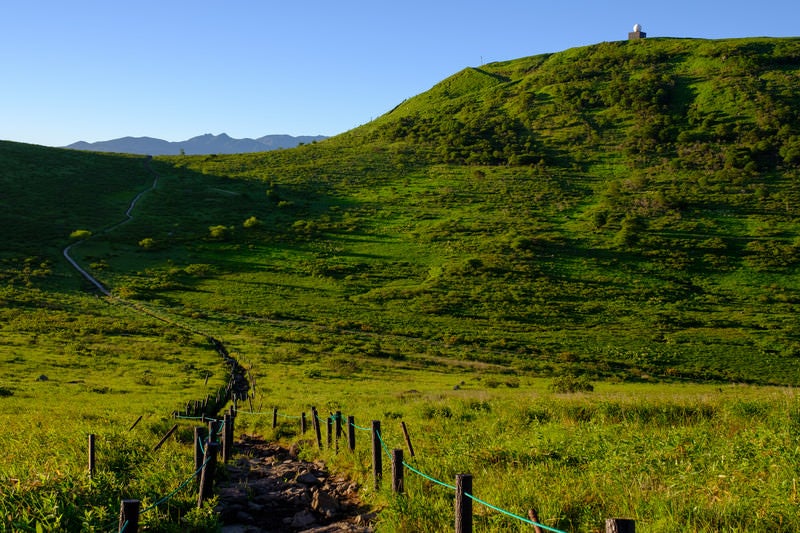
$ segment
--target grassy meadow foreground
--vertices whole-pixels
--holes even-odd
[[[190,422],[157,453],[149,450],[172,424],[171,411],[217,390],[227,376],[207,337],[219,338],[254,376],[253,410],[295,416],[315,405],[323,415],[339,409],[363,425],[381,419],[387,444],[400,448],[399,421],[408,423],[418,454],[413,465],[437,480],[452,484],[455,473],[473,473],[476,496],[517,515],[535,506],[545,524],[569,532],[597,532],[612,515],[634,517],[639,531],[798,531],[800,460],[800,328],[796,319],[800,297],[800,39],[657,40],[609,43],[465,69],[367,125],[323,142],[270,153],[154,158],[77,152],[0,142],[0,370],[0,530],[112,531],[121,498],[138,497],[150,506],[191,475]],[[372,492],[365,436],[360,436],[357,454],[321,452],[338,470],[362,482],[366,499],[380,510],[378,531],[449,531],[452,523],[452,492],[434,482],[407,474],[407,498]],[[147,531],[213,531],[217,521],[208,508],[194,511],[195,494],[188,489],[143,516]],[[298,439],[296,419],[286,417],[274,433],[269,416],[241,413],[238,428],[289,441]],[[531,527],[476,504],[478,531],[529,531]],[[66,263],[61,251],[72,242],[72,255],[113,292],[105,299]],[[85,446],[88,433],[98,434],[98,477],[87,479]],[[127,221],[130,200],[146,191]],[[148,309],[171,323],[141,313],[135,307]]]
[[[504,378],[490,373],[392,370],[326,369],[310,383],[300,367],[278,367],[262,378],[276,385],[267,394],[282,413],[278,430],[271,430],[271,408],[259,415],[241,414],[238,420],[246,430],[289,441],[299,438],[297,415],[314,403],[323,416],[336,411],[355,416],[355,425],[368,428],[371,420],[381,420],[384,443],[390,448],[405,448],[400,422],[407,423],[417,457],[404,459],[419,471],[451,486],[457,473],[474,474],[474,496],[523,518],[531,507],[538,509],[542,524],[565,531],[602,532],[606,518],[620,516],[636,518],[638,531],[659,532],[674,531],[676,526],[693,531],[796,531],[799,526],[797,482],[800,465],[800,400],[794,390],[745,386],[668,385],[598,385],[593,393],[570,395],[551,392],[549,380]],[[379,508],[378,531],[453,531],[453,491],[406,469],[406,497],[397,498],[389,493],[389,457],[384,457],[384,482],[381,492],[372,491],[370,433],[358,430],[355,455],[347,450],[345,439],[339,443],[340,452],[324,451],[321,456],[362,483],[369,501]],[[532,526],[475,503],[475,531],[530,531]],[[319,456],[308,433],[309,458]]]

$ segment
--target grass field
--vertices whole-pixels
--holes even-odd
[[[797,531],[800,409],[794,388],[800,383],[798,172],[800,161],[799,39],[706,40],[656,39],[638,43],[610,43],[466,69],[361,128],[319,143],[265,154],[156,158],[82,153],[0,141],[0,422],[0,530],[112,531],[121,497],[139,497],[149,506],[191,475],[189,422],[158,453],[149,450],[172,424],[170,413],[224,385],[227,372],[206,338],[218,338],[255,376],[254,410],[295,416],[315,405],[323,415],[340,409],[363,424],[381,419],[387,444],[400,446],[399,422],[407,421],[419,455],[412,464],[447,485],[459,471],[475,475],[475,496],[518,515],[535,506],[545,524],[565,531],[600,532],[605,517],[632,516],[641,531]],[[378,531],[445,531],[451,529],[452,493],[438,483],[409,475],[405,499],[370,490],[368,454],[361,438],[357,454],[322,452],[337,469],[363,482],[366,499],[381,510]],[[213,531],[216,519],[187,491],[146,514],[145,525],[151,531]],[[296,419],[285,418],[275,434],[264,416],[241,414],[238,427],[288,441],[296,439]],[[71,253],[115,295],[104,299],[63,260],[63,247],[86,236]],[[477,505],[479,531],[530,530],[513,518]],[[89,432],[99,435],[99,475],[88,480],[84,447]],[[132,220],[120,226],[132,198],[150,188],[158,173],[158,186],[141,197]],[[147,308],[167,323],[135,309]]]
[[[3,454],[0,464],[0,531],[114,531],[121,498],[138,498],[147,506],[158,500],[192,473],[191,428],[185,428],[159,452],[150,451],[172,424],[171,413],[183,407],[188,400],[205,398],[227,382],[227,370],[205,338],[172,329],[132,311],[128,306],[87,295],[51,295],[25,289],[3,289],[3,334],[0,346],[0,423],[4,429],[0,437]],[[143,523],[155,531],[187,531],[192,524],[213,525],[203,512],[192,511],[197,495],[184,491],[166,505],[143,515]],[[96,476],[88,478],[88,434],[96,435]],[[143,419],[130,431],[139,416]]]
[[[529,508],[537,508],[543,524],[563,531],[603,532],[606,517],[634,517],[638,531],[673,531],[676,526],[693,531],[793,531],[797,529],[800,403],[793,389],[740,386],[596,384],[592,393],[558,394],[549,390],[550,380],[513,378],[490,372],[442,367],[413,371],[393,365],[367,370],[340,366],[310,370],[299,366],[273,365],[258,381],[266,384],[256,399],[257,414],[242,413],[236,420],[242,429],[293,441],[299,429],[297,417],[315,405],[323,418],[336,411],[354,416],[357,427],[368,428],[371,420],[380,420],[387,448],[405,448],[399,422],[407,423],[417,457],[405,461],[421,472],[451,486],[457,473],[472,473],[475,497],[524,518]],[[338,454],[325,450],[321,456],[361,481],[370,501],[381,508],[378,531],[453,531],[453,491],[407,470],[405,498],[389,494],[389,458],[385,456],[383,490],[372,492],[370,433],[358,430],[356,453],[351,454],[341,440]],[[475,503],[476,531],[530,531],[530,525]],[[272,404],[281,412],[278,430],[271,430]],[[308,457],[317,457],[312,434],[308,433]]]

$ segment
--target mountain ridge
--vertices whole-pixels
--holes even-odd
[[[161,139],[147,136],[139,137],[128,136],[110,140],[93,142],[79,141],[64,147],[77,150],[146,155],[195,155],[247,153],[289,148],[293,148],[301,144],[317,142],[328,138],[322,135],[310,136],[294,136],[283,134],[266,135],[255,139],[249,138],[236,139],[231,137],[225,133],[215,135],[208,133],[182,141],[168,141]]]

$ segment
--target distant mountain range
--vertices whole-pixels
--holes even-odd
[[[255,139],[235,139],[223,133],[219,135],[205,134],[184,141],[172,142],[150,137],[125,137],[117,139],[90,143],[81,141],[66,146],[66,148],[80,150],[149,155],[178,155],[182,153],[189,155],[218,154],[232,154],[265,151],[295,147],[301,144],[309,143],[326,139],[326,136],[308,136],[268,135]]]

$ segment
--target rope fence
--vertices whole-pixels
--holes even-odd
[[[404,493],[403,473],[407,471],[455,493],[455,533],[472,533],[472,502],[533,528],[537,532],[567,533],[566,531],[541,523],[535,510],[530,508],[526,517],[474,496],[471,474],[457,474],[455,484],[450,484],[424,472],[403,459],[403,449],[390,449],[381,430],[380,421],[374,420],[371,428],[357,425],[353,416],[343,416],[341,411],[326,417],[318,415],[316,408],[312,408],[312,418],[318,446],[322,450],[321,425],[327,426],[328,449],[334,449],[333,439],[335,434],[335,448],[338,453],[339,439],[346,428],[348,435],[348,446],[351,451],[355,451],[355,431],[371,433],[373,470],[376,490],[380,488],[382,480],[382,459],[385,455],[390,461],[392,476],[392,492],[398,494]],[[212,496],[218,453],[221,447],[223,461],[228,462],[232,450],[234,421],[238,415],[267,416],[272,415],[273,428],[277,427],[279,418],[302,422],[301,432],[305,433],[306,412],[298,416],[281,413],[275,408],[272,412],[237,410],[235,401],[222,418],[216,417],[184,415],[174,415],[175,418],[190,421],[201,420],[208,423],[206,436],[204,427],[194,427],[195,467],[191,475],[184,480],[174,489],[141,511],[141,500],[121,500],[118,533],[137,533],[139,528],[139,518],[169,501],[188,486],[193,480],[199,478],[197,507],[202,507],[204,501]],[[615,518],[606,520],[606,533],[635,533],[635,525],[633,520]],[[404,423],[403,431],[408,449],[413,457],[413,449]],[[174,426],[161,441],[163,441],[175,430]]]
[[[246,392],[251,389],[255,392],[255,382],[248,383],[245,370],[229,352],[221,341],[172,315],[160,312],[144,304],[116,296],[74,259],[70,255],[72,249],[89,239],[82,239],[71,244],[62,250],[62,254],[71,266],[111,302],[129,307],[135,311],[190,333],[206,337],[229,368],[229,377],[227,385],[219,389],[214,396],[209,395],[203,400],[197,400],[187,403],[184,412],[173,411],[173,418],[209,421],[209,437],[204,447],[195,430],[195,471],[174,490],[140,512],[140,500],[122,499],[118,532],[135,533],[138,529],[138,519],[141,514],[149,512],[171,499],[197,477],[201,476],[198,506],[209,496],[213,481],[218,443],[214,442],[218,431],[222,439],[224,460],[228,461],[233,445],[233,430],[234,410],[221,421],[210,416],[217,413],[230,401],[250,399]],[[152,156],[146,156],[144,166],[153,176],[152,186],[138,193],[130,203],[125,213],[125,219],[104,229],[101,234],[106,234],[133,220],[133,211],[140,199],[147,193],[157,188],[159,176],[151,167]],[[95,469],[95,435],[89,435],[89,476],[93,477]],[[177,428],[176,423],[152,450],[157,451]],[[128,430],[132,431],[141,420],[141,415]],[[208,488],[204,497],[203,488],[208,482]]]
[[[141,501],[134,499],[122,499],[120,507],[119,525],[117,529],[118,533],[138,533],[139,521],[140,517],[169,501],[194,480],[199,478],[199,485],[197,506],[202,507],[203,503],[212,496],[218,454],[221,440],[224,461],[228,460],[230,454],[225,452],[232,449],[233,431],[236,409],[232,408],[222,419],[209,417],[181,416],[176,415],[175,418],[187,420],[196,420],[200,419],[208,422],[208,437],[204,436],[200,428],[195,428],[193,443],[195,451],[195,471],[173,490],[141,511]],[[175,430],[174,426],[167,434],[165,438]]]
[[[380,458],[380,450],[394,464],[398,456],[402,458],[402,450],[390,450],[386,443],[380,430],[380,421],[373,421],[373,428],[356,425],[352,416],[344,417],[340,411],[327,417],[320,417],[317,413],[316,408],[312,408],[312,420],[317,428],[324,424],[328,426],[328,444],[331,445],[331,425],[344,423],[349,427],[364,432],[369,432],[373,434],[373,462],[381,463]],[[515,520],[534,527],[537,533],[544,531],[555,533],[566,533],[565,531],[551,527],[541,523],[537,519],[527,518],[519,515],[483,500],[473,495],[470,491],[463,491],[462,495],[467,499]],[[401,468],[409,471],[426,480],[455,492],[457,496],[459,491],[458,482],[454,485],[447,483],[421,471],[407,462],[400,459]],[[271,412],[249,411],[238,411],[238,414],[243,414],[257,416],[273,415],[273,429],[277,426],[277,417],[292,420],[305,419],[305,412],[300,416],[279,413],[276,408]],[[380,484],[382,466],[373,467],[376,489]],[[465,533],[471,530],[471,517],[468,521],[470,527],[459,529],[460,516],[456,516],[456,531]],[[398,481],[393,479],[392,487],[403,487],[402,479]],[[413,451],[406,431],[406,443],[413,457]],[[537,514],[534,510],[529,510],[529,516]],[[322,448],[321,437],[318,441],[318,447]],[[350,448],[353,452],[354,446],[352,440]],[[377,451],[374,447],[377,442]],[[339,436],[337,432],[337,441]]]

